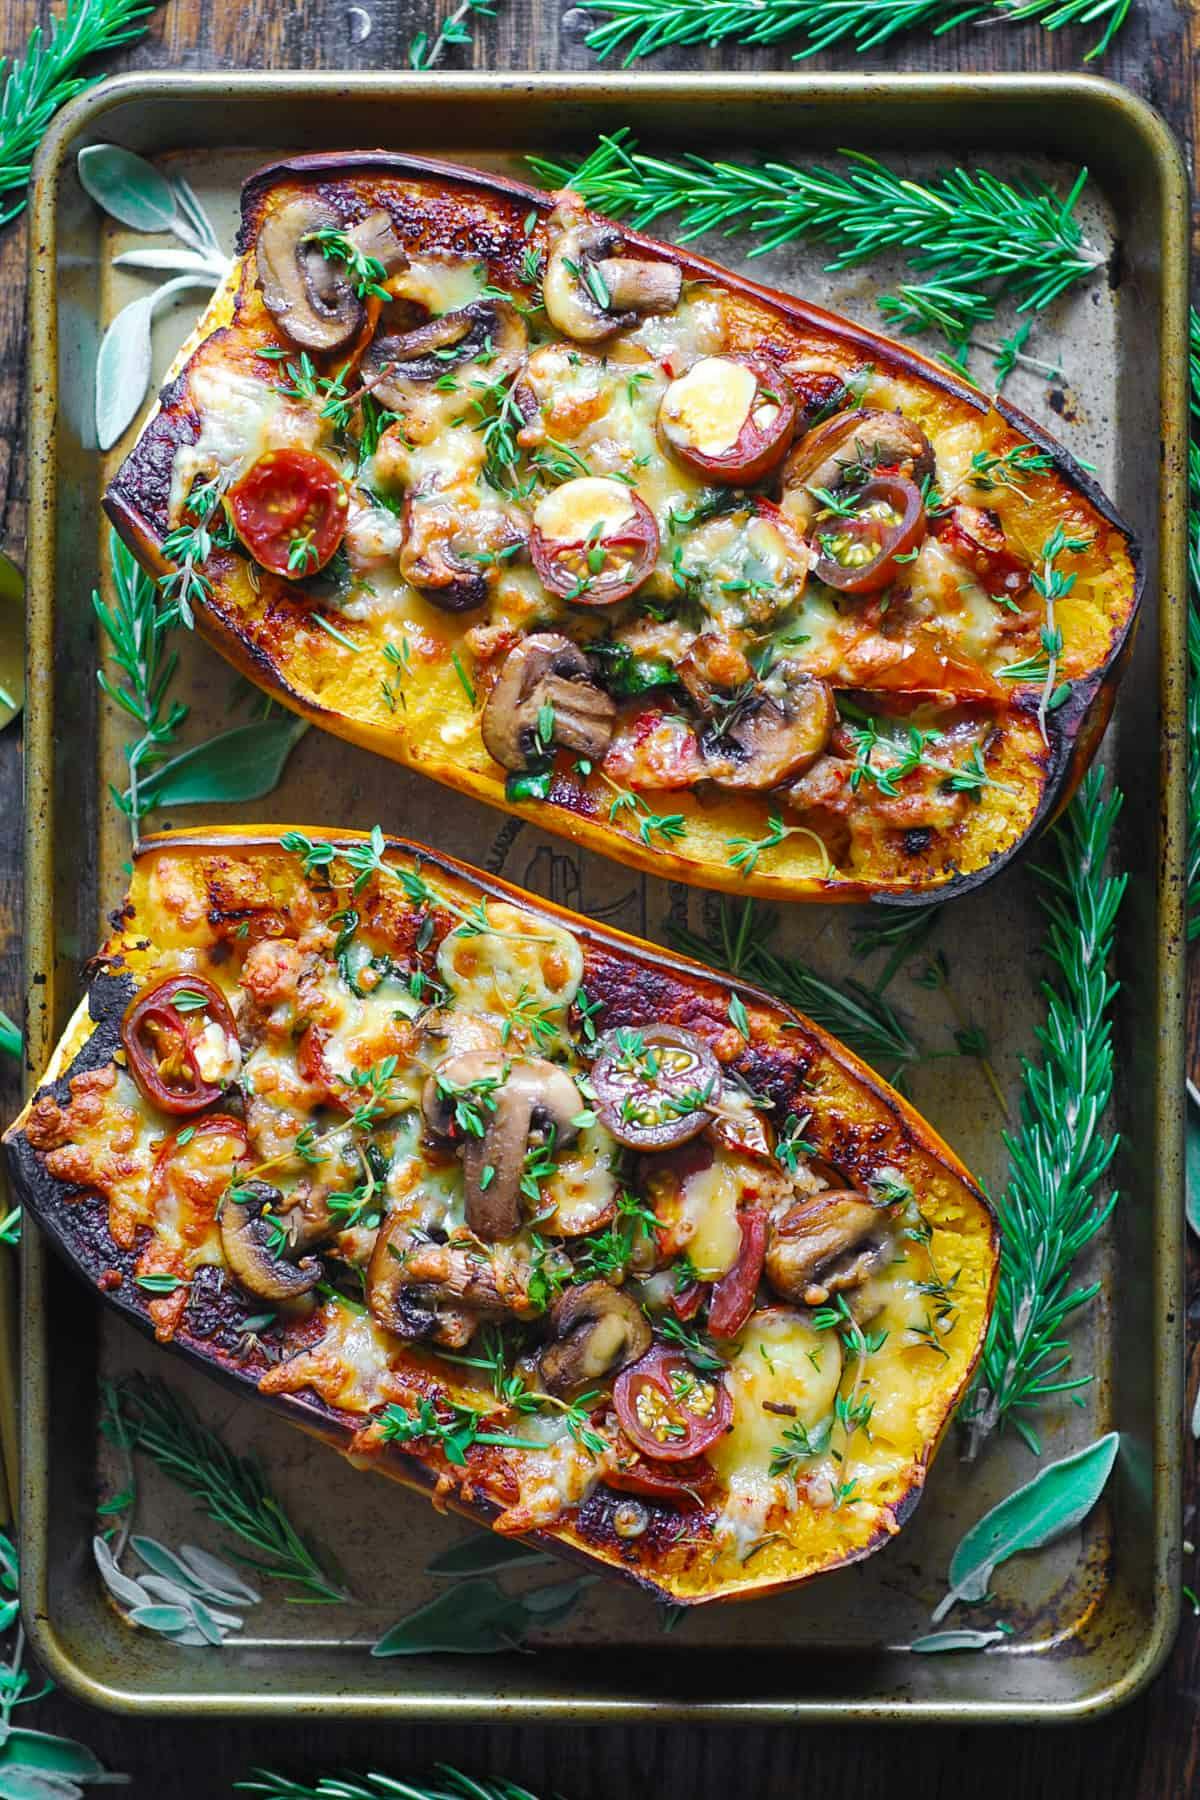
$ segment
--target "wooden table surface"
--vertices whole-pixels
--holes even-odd
[[[296,1722],[280,1727],[144,1724],[101,1715],[54,1694],[20,1720],[88,1742],[112,1769],[128,1772],[138,1800],[218,1800],[254,1764],[285,1768],[297,1777],[355,1767],[412,1776],[443,1759],[475,1773],[506,1773],[538,1793],[576,1800],[624,1800],[632,1790],[664,1800],[759,1800],[760,1796],[820,1796],[822,1800],[870,1800],[892,1791],[938,1800],[1001,1795],[1030,1800],[1180,1800],[1200,1793],[1200,1621],[1187,1618],[1167,1670],[1142,1699],[1097,1725],[1055,1729],[761,1730],[650,1728],[585,1730],[466,1726],[368,1728]],[[449,9],[442,0],[363,0],[373,25],[364,43],[352,42],[349,0],[165,0],[146,42],[108,63],[111,68],[403,68],[412,34]],[[1192,153],[1196,123],[1198,14],[1169,0],[1133,0],[1134,15],[1099,71],[1128,85],[1160,110]],[[869,58],[832,54],[812,59],[809,67],[918,70],[1074,69],[1092,37],[1088,32],[1048,35],[1033,26],[960,31],[933,41],[918,33]],[[26,507],[24,457],[24,231],[20,223],[0,233],[0,544],[22,561]],[[588,22],[564,0],[496,0],[498,17],[477,27],[473,49],[450,52],[449,67],[585,70],[595,64],[583,41]],[[20,993],[22,747],[17,728],[0,735],[0,1002],[16,1012]],[[746,53],[730,47],[668,52],[646,68],[786,69],[790,50],[782,45]],[[0,53],[20,54],[34,21],[47,17],[45,0],[5,0],[0,9]],[[0,1114],[15,1111],[19,1084],[8,1062],[0,1071]],[[1190,1441],[1186,1526],[1196,1538],[1197,1459]],[[1200,1320],[1200,1260],[1192,1260],[1188,1320]]]

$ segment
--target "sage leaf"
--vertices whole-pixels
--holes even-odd
[[[507,1568],[551,1561],[549,1554],[522,1540],[504,1538],[489,1531],[477,1533],[435,1556],[426,1566],[425,1574],[440,1578],[455,1578],[501,1572]]]
[[[58,1735],[14,1727],[0,1751],[0,1771],[7,1772],[14,1767],[85,1783],[126,1784],[129,1776],[109,1773],[91,1750],[75,1741]]]
[[[210,276],[202,271],[177,275],[151,292],[132,301],[113,319],[102,338],[97,358],[95,392],[97,442],[100,450],[109,450],[133,420],[145,398],[150,381],[152,352],[151,329],[154,315],[161,304],[187,288],[212,285]]]
[[[96,1563],[104,1583],[113,1597],[127,1606],[141,1605],[145,1598],[145,1593],[140,1584],[119,1569],[107,1540],[98,1534],[93,1540],[93,1550]]]
[[[163,175],[143,158],[116,145],[95,145],[82,149],[77,158],[77,172],[84,190],[112,218],[140,232],[173,231],[178,219],[178,206],[172,187]]]
[[[236,727],[183,752],[146,776],[138,786],[142,803],[160,807],[256,800],[268,794],[277,786],[291,751],[309,727],[306,720],[284,714]]]
[[[915,1640],[907,1646],[909,1651],[920,1654],[960,1651],[983,1650],[993,1643],[1004,1640],[1009,1634],[1001,1630],[982,1630],[958,1629],[931,1633]]]
[[[24,1765],[13,1765],[7,1768],[0,1767],[0,1800],[82,1800],[83,1790],[72,1778],[50,1774],[45,1774]]]
[[[142,269],[165,273],[192,272],[207,276],[212,274],[211,265],[204,255],[190,248],[173,249],[169,247],[131,250],[120,254],[112,259],[114,267]]]
[[[151,292],[127,304],[111,322],[102,339],[97,358],[95,386],[96,436],[101,451],[109,450],[129,425],[143,402],[150,381],[152,360],[151,332],[154,296]]]
[[[967,1531],[951,1558],[948,1578],[950,1590],[931,1616],[937,1624],[957,1601],[976,1602],[986,1597],[995,1566],[1018,1553],[1039,1548],[1059,1538],[1079,1524],[1099,1500],[1115,1462],[1120,1440],[1119,1433],[1111,1432],[1084,1449],[1043,1468],[1034,1479],[1005,1498]]]
[[[446,1591],[392,1627],[372,1646],[372,1656],[413,1655],[434,1653],[489,1654],[520,1647],[532,1626],[558,1623],[574,1608],[585,1584],[583,1580],[557,1585],[522,1596],[509,1596],[492,1579],[472,1579]]]
[[[188,1610],[179,1605],[153,1604],[132,1608],[128,1616],[130,1621],[152,1631],[169,1634],[184,1630],[193,1623]]]
[[[181,1546],[179,1554],[181,1559],[198,1580],[205,1584],[211,1593],[231,1603],[256,1604],[261,1602],[262,1595],[220,1558],[195,1546],[186,1544]]]

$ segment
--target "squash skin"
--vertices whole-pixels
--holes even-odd
[[[692,253],[625,230],[627,243],[648,256],[679,262],[686,278],[720,286],[758,315],[765,308],[791,333],[811,332],[1007,428],[1052,456],[1063,485],[1063,504],[1105,535],[1106,550],[1121,561],[1119,604],[1114,604],[1104,653],[1074,681],[1068,704],[1048,715],[1048,746],[1036,734],[1036,693],[1022,691],[1008,716],[1013,740],[1002,751],[993,773],[1019,790],[1019,802],[1000,806],[961,859],[896,849],[878,875],[816,876],[802,840],[786,842],[745,877],[728,863],[731,834],[760,838],[777,801],[746,798],[724,837],[683,800],[693,844],[644,843],[628,820],[609,821],[606,793],[559,774],[550,803],[509,801],[497,769],[472,741],[450,755],[433,742],[433,707],[424,739],[398,737],[394,723],[324,703],[306,677],[311,656],[333,648],[318,630],[312,652],[266,641],[219,592],[196,612],[200,629],[245,676],[323,728],[629,865],[668,879],[771,898],[909,904],[968,891],[998,871],[1065,805],[1084,770],[1112,706],[1145,581],[1138,544],[1095,483],[1064,450],[1015,408],[984,396],[920,354],[787,295],[753,284]],[[415,243],[452,242],[457,251],[489,259],[493,279],[516,281],[525,216],[546,214],[553,202],[540,190],[457,166],[381,152],[347,152],[294,158],[259,171],[245,183],[239,251],[252,246],[264,205],[281,184],[318,184],[333,204],[357,182],[408,182],[424,199],[390,207]],[[147,568],[160,575],[172,567],[162,554],[164,493],[175,445],[195,433],[188,421],[186,373],[164,390],[162,406],[112,483],[104,504],[118,531]],[[669,812],[677,801],[665,793],[654,804]],[[282,629],[296,628],[298,608]]]
[[[956,1246],[964,1249],[963,1307],[949,1340],[955,1360],[921,1371],[929,1428],[913,1449],[903,1489],[890,1497],[879,1523],[858,1533],[850,1511],[820,1519],[833,1541],[806,1557],[794,1545],[774,1546],[733,1577],[706,1574],[704,1555],[670,1548],[673,1509],[646,1501],[654,1523],[635,1550],[611,1529],[612,1492],[602,1486],[578,1513],[531,1535],[546,1549],[632,1582],[661,1600],[694,1605],[779,1591],[874,1553],[898,1531],[919,1502],[926,1470],[970,1381],[984,1342],[999,1266],[998,1231],[990,1206],[956,1157],[906,1102],[835,1040],[773,999],[611,929],[595,927],[562,909],[428,850],[388,838],[389,851],[420,855],[422,869],[456,896],[494,898],[568,927],[584,948],[589,999],[604,1001],[606,1024],[727,1020],[730,996],[741,993],[752,1025],[750,1044],[736,1058],[738,1073],[785,1108],[824,1088],[830,1104],[805,1129],[821,1153],[865,1179],[875,1167],[900,1168],[948,1231],[964,1220]],[[150,1296],[134,1285],[132,1270],[146,1239],[121,1250],[110,1235],[105,1200],[54,1177],[24,1131],[36,1094],[4,1137],[14,1186],[68,1262],[142,1331],[154,1333]],[[226,1280],[188,1309],[170,1347],[341,1451],[361,1457],[363,1415],[327,1403],[312,1392],[258,1394],[258,1370],[238,1360],[239,1323],[263,1304]],[[137,946],[154,938],[154,918],[134,903],[118,916],[124,929],[98,957],[86,1004],[67,1029],[39,1091],[67,1103],[70,1079],[112,1061],[122,1014],[136,987]],[[283,828],[231,828],[202,834],[170,833],[146,840],[138,852],[134,884],[143,890],[158,857],[196,857],[207,870],[295,862],[278,851]],[[486,1493],[459,1491],[437,1450],[389,1445],[371,1466],[480,1524],[490,1525],[501,1509]],[[392,1367],[448,1375],[434,1351],[401,1346]],[[308,832],[347,845],[363,834]]]

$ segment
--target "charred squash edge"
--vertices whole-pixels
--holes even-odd
[[[892,1509],[898,1529],[910,1518],[922,1495],[926,1473],[978,1365],[994,1301],[999,1269],[999,1230],[994,1208],[961,1162],[925,1120],[865,1063],[799,1012],[768,994],[621,931],[593,924],[566,909],[410,840],[387,836],[387,851],[420,857],[423,864],[470,884],[483,894],[561,923],[580,939],[652,967],[691,987],[700,982],[723,993],[736,994],[799,1025],[823,1055],[837,1061],[893,1116],[924,1151],[961,1181],[990,1227],[991,1280],[974,1353],[960,1384],[949,1393],[936,1435],[925,1440],[913,1483]],[[117,1047],[120,1020],[133,992],[133,977],[98,975],[89,985],[86,1000],[94,1028],[71,1064],[37,1085],[4,1140],[13,1187],[76,1273],[87,1273],[82,1252],[79,1190],[49,1175],[22,1129],[35,1096],[47,1087],[65,1104],[70,1077],[106,1064]],[[692,1606],[783,1591],[870,1555],[895,1535],[882,1527],[868,1543],[796,1580],[774,1580],[734,1591],[690,1596],[681,1602],[669,1589],[624,1566],[608,1547],[583,1548],[563,1541],[553,1530],[533,1533],[529,1539],[556,1555],[619,1576],[658,1599]],[[357,1427],[313,1395],[260,1395],[254,1375],[231,1367],[219,1350],[205,1351],[194,1341],[178,1341],[169,1348],[295,1424],[344,1453]],[[178,830],[148,837],[136,848],[136,859],[166,849],[237,852],[277,848],[284,831],[297,828],[340,846],[363,840],[366,833],[280,826],[268,828],[227,827],[199,833]],[[375,1466],[377,1471],[424,1495],[432,1491],[437,1477],[417,1457],[393,1445]],[[148,1336],[154,1336],[146,1299],[139,1304],[125,1297],[132,1285],[124,1281],[119,1291],[102,1293],[103,1299]],[[470,1506],[452,1497],[449,1509],[478,1524],[488,1526],[501,1508],[486,1500]]]
[[[1135,576],[1128,617],[1104,665],[1074,683],[1068,702],[1048,717],[1050,744],[1038,809],[1024,833],[980,869],[921,887],[889,890],[869,881],[840,880],[828,885],[819,878],[787,885],[755,872],[744,878],[722,865],[692,864],[668,851],[614,836],[603,822],[559,807],[508,801],[501,781],[485,794],[475,777],[452,770],[432,778],[629,866],[718,890],[770,898],[911,907],[969,892],[1013,860],[1065,808],[1088,766],[1110,717],[1144,596],[1146,573],[1140,542],[1103,491],[1068,451],[1018,408],[955,377],[941,365],[890,338],[788,294],[751,281],[694,252],[622,227],[627,243],[678,261],[688,279],[707,279],[776,310],[797,325],[820,329],[986,413],[991,408],[1053,459],[1054,467],[1125,541]],[[462,165],[381,150],[311,153],[264,165],[244,181],[236,253],[244,255],[251,241],[248,217],[261,194],[282,178],[379,172],[430,179],[519,201],[526,210],[552,211],[554,197],[528,184]],[[201,633],[246,677],[319,726],[359,746],[389,756],[379,732],[302,697],[289,686],[272,660],[207,605],[196,614]],[[159,577],[171,571],[155,529],[115,491],[116,477],[102,501],[113,526],[142,565]]]

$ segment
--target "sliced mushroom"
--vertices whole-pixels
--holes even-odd
[[[525,360],[529,338],[524,321],[514,307],[503,299],[486,298],[440,316],[405,333],[378,335],[365,353],[362,364],[363,381],[377,400],[390,411],[402,414],[443,377],[485,357],[488,381],[493,383],[515,372]]]
[[[543,305],[553,327],[577,342],[597,342],[636,322],[640,314],[672,312],[678,303],[682,285],[681,269],[669,261],[622,255],[626,241],[612,225],[592,221],[579,197],[565,190],[548,222],[552,248],[543,284]]]
[[[271,1232],[260,1216],[265,1208],[276,1208],[282,1198],[278,1190],[261,1181],[250,1181],[239,1187],[225,1200],[220,1217],[220,1233],[223,1252],[231,1271],[244,1288],[265,1299],[283,1301],[295,1299],[310,1291],[321,1277],[322,1265],[316,1258],[306,1257],[297,1264],[277,1255],[270,1246]]]
[[[361,329],[367,312],[344,262],[325,256],[315,234],[326,229],[343,230],[353,246],[374,257],[388,274],[407,265],[407,258],[386,214],[378,211],[348,230],[331,207],[311,196],[298,196],[266,216],[256,244],[257,273],[264,304],[282,331],[298,346],[320,353],[331,353],[347,347]]]
[[[406,499],[404,513],[404,541],[397,561],[400,573],[422,596],[445,612],[456,613],[474,610],[486,602],[490,588],[489,576],[506,550],[519,546],[524,540],[515,523],[503,513],[465,512],[445,497],[412,493]]]
[[[447,1348],[460,1348],[469,1342],[483,1314],[462,1305],[449,1304],[418,1284],[408,1268],[413,1248],[413,1234],[410,1221],[398,1212],[385,1220],[377,1233],[366,1275],[365,1296],[370,1314],[385,1329],[408,1342],[431,1341]]]
[[[529,1296],[530,1263],[502,1247],[487,1256],[476,1243],[419,1243],[403,1246],[390,1239],[393,1249],[383,1251],[393,1266],[379,1292],[380,1307],[388,1306],[387,1285],[407,1292],[407,1298],[390,1302],[393,1313],[403,1324],[407,1317],[418,1321],[423,1312],[433,1317],[435,1336],[439,1328],[461,1332],[463,1315],[469,1314],[472,1329],[480,1320],[535,1316],[542,1307]],[[556,1273],[567,1275],[571,1265],[561,1254],[552,1263]]]
[[[449,1061],[426,1082],[422,1099],[424,1118],[433,1131],[461,1146],[466,1192],[466,1221],[474,1234],[488,1243],[513,1236],[521,1224],[520,1189],[528,1149],[552,1141],[558,1146],[573,1142],[579,1128],[574,1122],[583,1110],[583,1099],[567,1071],[543,1059],[506,1059],[491,1052],[469,1052]],[[464,1130],[455,1117],[457,1101],[465,1096],[482,1130]]]
[[[772,1223],[764,1264],[767,1281],[781,1298],[810,1307],[824,1304],[833,1293],[856,1287],[892,1257],[881,1213],[861,1191],[849,1189],[823,1191],[793,1205],[781,1219]]]
[[[887,469],[900,472],[918,485],[935,474],[934,449],[923,429],[899,413],[869,408],[858,408],[834,415],[805,435],[794,447],[784,465],[781,510],[804,531],[810,527],[823,504],[812,489],[834,492],[845,482],[848,470],[862,470],[863,481],[877,470]]]
[[[651,1348],[652,1331],[644,1313],[631,1296],[601,1280],[568,1289],[555,1304],[550,1321],[554,1340],[541,1351],[538,1364],[541,1383],[551,1394],[567,1394],[638,1361]]]
[[[500,765],[513,771],[525,768],[538,746],[548,749],[538,727],[547,723],[546,707],[554,714],[551,742],[597,762],[602,759],[611,741],[617,711],[613,700],[595,681],[585,653],[565,636],[541,632],[524,638],[508,655],[482,712],[481,729],[485,747]]]
[[[747,791],[765,791],[797,777],[812,766],[827,746],[838,717],[832,689],[823,681],[804,674],[792,678],[784,698],[778,702],[764,692],[739,709],[733,721],[718,731],[710,729],[701,740],[709,766],[709,776],[722,788]]]

